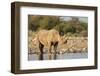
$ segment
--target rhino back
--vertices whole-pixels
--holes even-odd
[[[53,29],[54,30],[40,30],[38,33],[38,37],[39,43],[40,41],[43,45],[47,46],[50,45],[51,42],[57,42],[61,39],[60,38],[59,32]]]

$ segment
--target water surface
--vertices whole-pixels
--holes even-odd
[[[49,60],[62,59],[77,59],[88,58],[88,53],[64,53],[66,54],[61,54],[53,55],[43,54],[43,58],[41,58],[41,55],[33,54],[29,54],[28,56],[28,60]]]

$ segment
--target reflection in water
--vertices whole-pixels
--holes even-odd
[[[48,57],[49,60],[53,60],[51,59],[55,60],[57,57],[57,55],[56,54],[49,54]]]
[[[52,59],[52,55],[50,53],[48,56],[49,61],[50,60]]]
[[[57,59],[57,54],[54,54],[54,58],[52,59]]]
[[[38,56],[38,60],[43,60],[43,54],[39,54]]]
[[[48,54],[48,59],[51,60],[53,59],[54,61],[57,57],[57,55],[55,54]],[[38,60],[44,60],[44,55],[42,54],[38,54],[40,55],[36,55],[38,56]]]

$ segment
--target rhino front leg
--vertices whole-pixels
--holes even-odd
[[[57,51],[58,42],[57,41],[54,45],[54,50],[53,59],[57,59],[57,53],[56,55]]]
[[[57,41],[54,45],[54,53],[56,54],[58,43]]]
[[[48,53],[51,54],[52,54],[51,49],[52,46],[51,45],[50,43]]]

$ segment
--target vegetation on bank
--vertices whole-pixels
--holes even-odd
[[[76,36],[83,36],[85,37],[89,34],[87,32],[88,28],[88,24],[85,22],[80,21],[78,17],[71,17],[71,19],[69,20],[62,19],[62,17],[58,16],[40,16],[34,15],[36,16],[32,15],[34,16],[30,15],[28,17],[29,22],[28,20],[29,28],[28,26],[29,30],[29,31],[36,32],[42,29],[48,29],[46,30],[55,29],[58,31],[59,31],[60,35]]]

